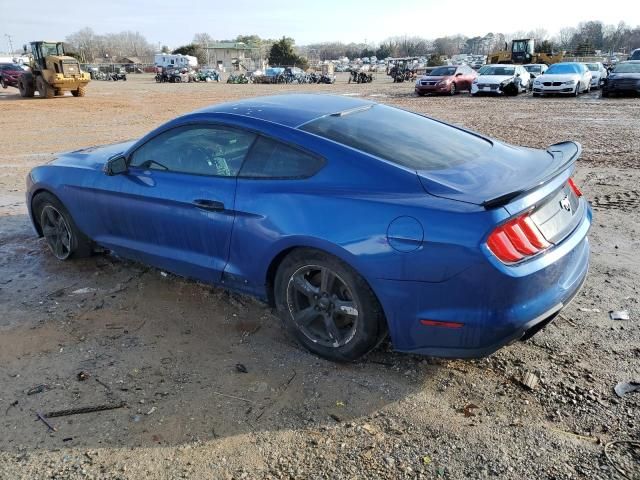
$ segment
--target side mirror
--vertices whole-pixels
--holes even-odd
[[[109,159],[105,165],[103,170],[106,175],[112,176],[125,173],[128,171],[128,167],[126,157],[120,154]]]

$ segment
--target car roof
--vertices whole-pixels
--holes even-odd
[[[374,104],[373,102],[352,98],[347,96],[318,94],[284,94],[269,96],[257,97],[231,102],[213,105],[194,112],[200,114],[226,114],[242,116],[275,123],[294,128],[320,117]]]

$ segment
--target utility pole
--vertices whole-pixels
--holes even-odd
[[[5,37],[7,37],[10,50],[9,53],[11,54],[13,53],[12,36],[8,34],[5,34]]]

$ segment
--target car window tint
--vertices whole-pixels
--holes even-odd
[[[150,140],[134,152],[130,160],[130,166],[183,173],[218,176],[236,176],[245,157],[256,136],[252,133],[231,128],[214,126],[185,126],[170,130]]]
[[[312,121],[300,127],[304,130],[406,167],[417,170],[427,170],[444,169],[461,164],[480,156],[491,148],[491,143],[483,138],[453,127],[419,115],[396,108],[376,104],[339,115],[329,115]]]
[[[325,164],[321,158],[308,154],[298,149],[290,147],[282,143],[263,137],[259,137],[252,148],[240,172],[240,177],[269,178],[299,178],[308,177],[316,173]]]

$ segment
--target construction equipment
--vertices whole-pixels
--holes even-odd
[[[90,80],[90,74],[81,70],[78,60],[70,56],[65,55],[63,42],[55,42],[35,41],[30,43],[30,63],[31,71],[25,72],[17,83],[21,97],[33,97],[36,90],[42,99],[62,95],[67,91],[71,91],[72,95],[76,97],[83,97],[86,92],[86,87]],[[23,50],[28,53],[27,44]]]
[[[543,63],[549,65],[563,61],[563,57],[562,53],[556,54],[550,53],[535,52],[535,43],[534,39],[517,39],[512,41],[510,50],[507,49],[507,45],[505,43],[505,49],[493,53],[489,55],[489,63],[494,64],[534,64]]]

